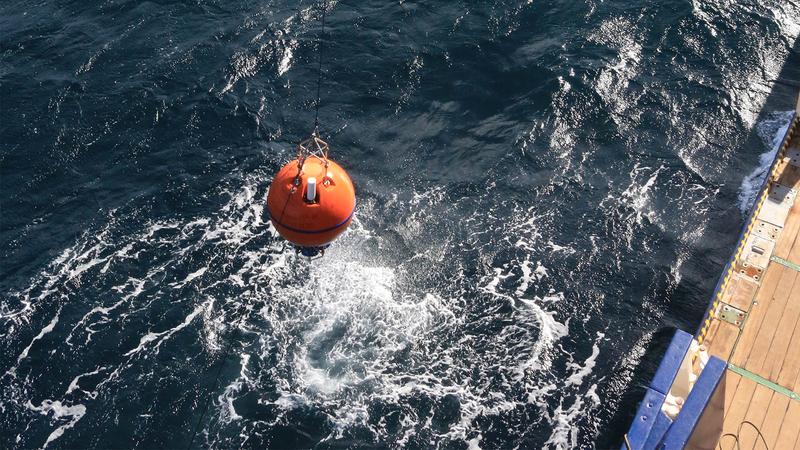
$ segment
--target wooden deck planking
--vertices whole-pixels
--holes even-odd
[[[796,238],[794,244],[788,255],[785,259],[791,262],[796,264],[800,264],[800,238]],[[793,208],[800,210],[800,204],[796,203]],[[800,211],[798,211],[797,214],[800,215]]]
[[[726,323],[727,327],[721,325],[722,321],[715,318],[712,322],[707,339],[704,343],[710,354],[723,358],[727,361],[731,356],[731,352],[739,336],[738,328],[733,325]],[[783,273],[779,270],[767,270],[764,278],[762,282],[761,289],[757,291],[759,294],[771,296],[777,286],[780,276]],[[760,311],[753,311],[752,298],[745,308],[739,308],[746,311],[750,309],[750,317],[747,318],[746,326],[751,326],[756,322],[760,327],[760,322],[763,318],[758,314]],[[729,289],[733,289],[743,294],[747,292],[745,287],[740,287],[738,281],[732,281],[726,289],[723,298],[727,298]],[[739,277],[739,275],[734,275],[734,277]],[[735,334],[731,334],[732,330]]]
[[[730,405],[732,405],[736,396],[736,393],[742,378],[741,376],[727,369],[720,384],[724,384],[725,393],[723,418],[727,415],[730,410]]]
[[[800,245],[797,238],[800,230],[800,205],[796,202],[790,210],[787,220],[779,237],[775,248],[774,255],[783,259],[788,259],[790,252],[795,245]]]
[[[731,362],[737,366],[744,367],[751,352],[756,343],[758,333],[762,326],[771,309],[773,296],[777,290],[785,283],[784,277],[795,277],[788,268],[773,263],[768,266],[761,288],[756,297],[757,304],[754,304],[747,319],[737,347],[732,355]]]
[[[785,164],[777,180],[778,183],[788,187],[795,188],[800,184],[800,168],[791,164]]]
[[[787,356],[780,369],[777,379],[777,383],[788,388],[792,388],[796,392],[800,392],[800,320],[795,325],[791,341],[789,345],[790,351]]]
[[[800,382],[800,304],[800,272],[772,261],[766,271],[731,359],[732,363],[790,389],[798,390]],[[752,380],[741,377],[738,383],[728,385],[734,392],[725,392],[724,420],[718,448],[745,449],[792,449],[799,445],[798,438],[800,431],[800,403]],[[797,257],[800,261],[800,196],[795,201],[775,252],[784,251],[784,259],[792,260]],[[712,340],[711,347],[718,345]]]
[[[757,383],[747,378],[740,377],[740,379],[734,393],[731,403],[726,404],[726,410],[724,414],[723,427],[723,435],[733,432],[735,436],[739,426],[744,419],[754,394]],[[730,373],[730,371],[725,372]]]
[[[775,445],[770,449],[796,449],[798,444],[798,436],[800,433],[800,402],[796,401],[791,401],[783,420],[781,426]]]
[[[757,373],[774,382],[778,381],[780,370],[785,361],[800,354],[800,349],[796,348],[792,349],[790,344],[800,317],[800,276],[796,271],[794,283],[787,296],[785,308],[776,327],[776,332],[769,349],[768,356]]]
[[[754,449],[761,450],[775,449],[774,445],[782,426],[790,400],[787,396],[775,393],[765,414],[765,419],[762,423],[760,430],[763,436],[763,443],[756,442]]]
[[[744,418],[735,430],[723,430],[723,434],[730,432],[738,434],[739,449],[750,449],[754,448],[761,432],[760,430],[770,403],[775,392],[761,385],[757,385]]]
[[[783,330],[780,326],[791,312],[792,306],[789,301],[791,297],[792,289],[799,273],[790,269],[786,269],[781,283],[774,293],[761,326],[756,333],[752,349],[743,367],[752,372],[766,377],[762,370],[768,359],[784,359],[786,346],[779,347],[774,345],[778,341],[791,338],[797,316],[793,317],[794,321],[784,325],[789,328]],[[747,335],[747,328],[743,337]]]
[[[719,335],[720,321],[716,319],[712,319],[711,326],[710,324],[705,342],[704,341],[705,345],[708,349],[709,354],[722,358],[721,354],[724,354],[724,346],[717,342],[723,338]]]

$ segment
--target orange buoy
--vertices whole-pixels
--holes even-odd
[[[296,246],[299,252],[306,256],[315,256],[323,252],[325,248],[349,226],[355,210],[355,189],[349,176],[343,168],[327,158],[328,144],[315,134],[300,144],[297,158],[284,166],[273,179],[267,198],[267,208],[271,222],[281,236]]]

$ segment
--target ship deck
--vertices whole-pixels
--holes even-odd
[[[708,353],[727,362],[728,366],[687,445],[688,449],[785,449],[800,448],[800,194],[800,120],[796,117],[773,165],[768,180],[758,199],[734,257],[728,267],[698,337]]]

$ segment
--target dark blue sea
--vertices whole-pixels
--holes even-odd
[[[617,448],[674,329],[696,330],[774,150],[774,142],[791,117],[797,80],[784,80],[785,64],[798,56],[800,5],[796,0],[643,0],[329,1],[324,34],[320,28],[321,4],[308,1],[132,0],[7,0],[0,4],[0,449],[21,448],[295,448],[460,449]],[[313,131],[319,50],[323,55],[319,132],[331,144],[331,157],[348,170],[357,188],[358,205],[353,225],[319,260],[308,262],[283,243],[264,213],[272,175],[295,155],[295,145]]]

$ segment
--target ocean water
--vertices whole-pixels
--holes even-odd
[[[800,35],[800,3],[783,0],[735,1],[541,0],[329,2],[326,34],[319,34],[320,4],[306,1],[16,1],[0,4],[0,448],[608,448],[617,447],[674,328],[696,329],[772,155],[774,140],[789,120],[793,99],[768,101]],[[294,155],[294,147],[313,127],[319,45],[325,55],[320,131],[356,184],[359,204],[352,228],[312,264],[285,247],[264,215],[271,175]]]

